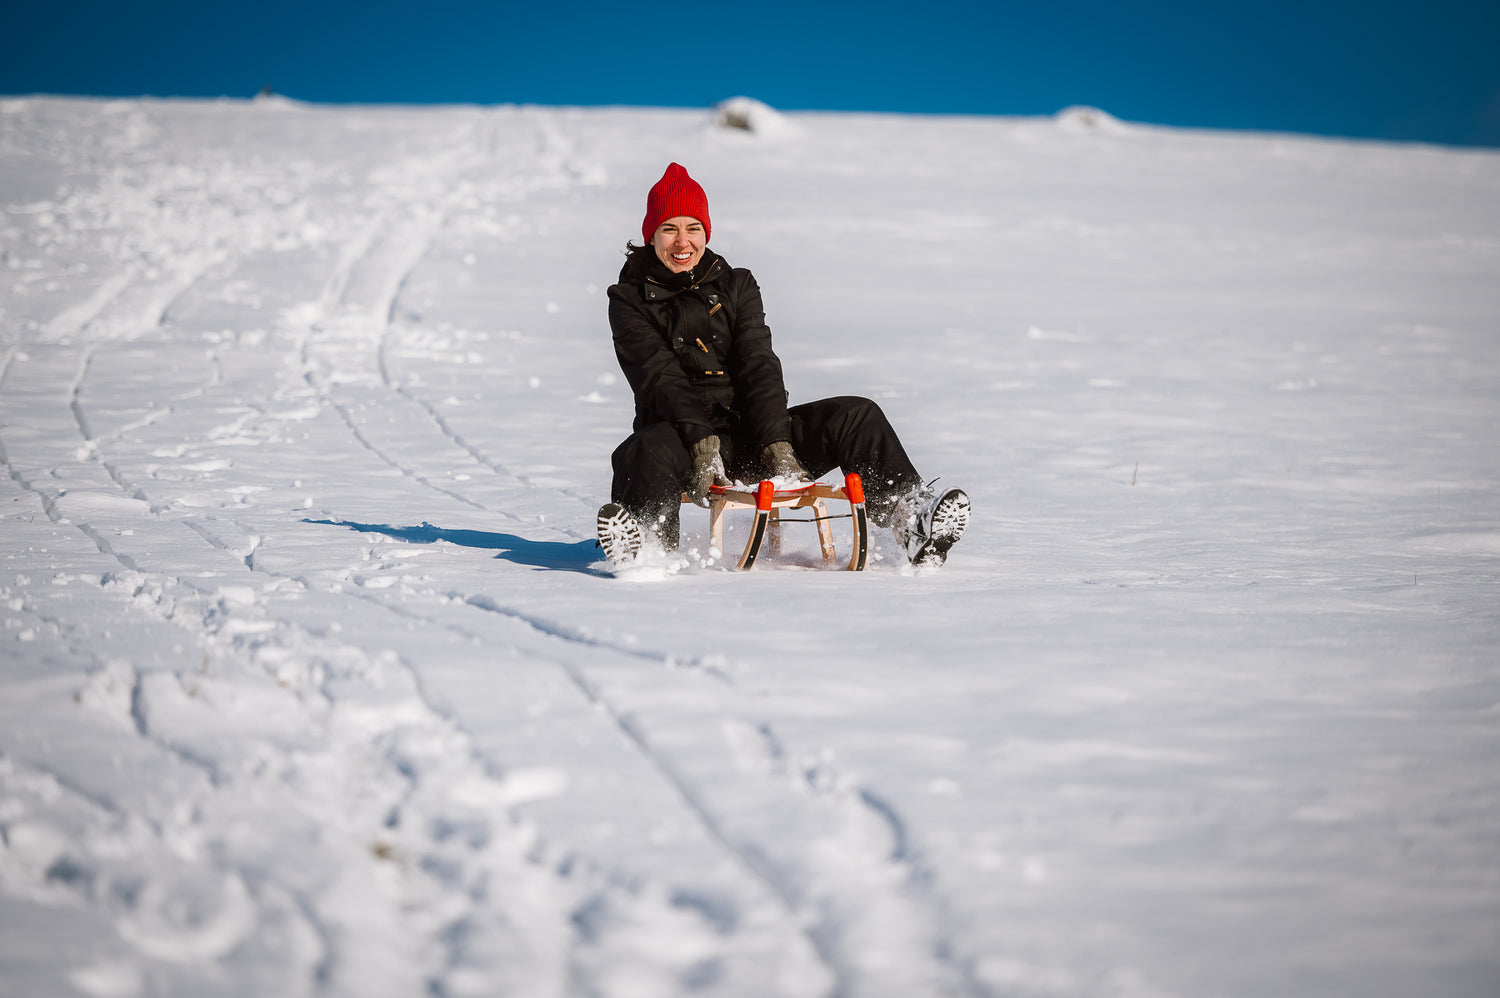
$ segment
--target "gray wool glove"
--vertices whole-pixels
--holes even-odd
[[[711,435],[696,442],[692,449],[693,468],[689,484],[688,493],[694,503],[705,508],[709,506],[709,489],[714,484],[729,484],[720,450],[720,438],[716,435]]]
[[[767,445],[762,451],[761,456],[762,463],[771,473],[772,477],[809,481],[812,477],[798,459],[789,441],[777,441]]]

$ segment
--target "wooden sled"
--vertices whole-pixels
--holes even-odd
[[[852,548],[847,567],[851,572],[866,569],[868,554],[868,531],[861,480],[857,474],[849,473],[841,489],[819,481],[777,490],[771,480],[761,481],[754,492],[716,485],[710,488],[710,519],[711,541],[714,548],[723,552],[723,516],[727,509],[750,509],[755,511],[755,517],[746,546],[737,564],[739,571],[751,568],[767,542],[772,553],[779,551],[779,533],[783,522],[780,514],[783,509],[809,508],[813,511],[824,563],[831,566],[837,561],[829,515],[824,500],[835,499],[849,502],[852,528]],[[684,494],[683,503],[692,501]]]

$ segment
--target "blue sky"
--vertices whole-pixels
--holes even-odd
[[[834,3],[734,2],[671,4],[428,1],[270,0],[137,3],[130,0],[8,0],[0,6],[0,93],[251,97],[265,85],[293,98],[322,102],[613,104],[704,107],[734,95],[749,95],[779,108],[980,114],[1049,114],[1071,104],[1090,104],[1127,120],[1190,126],[1300,132],[1500,147],[1500,2],[1327,0],[1067,2]]]

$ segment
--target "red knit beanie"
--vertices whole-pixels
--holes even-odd
[[[695,218],[703,224],[706,243],[711,236],[711,226],[706,195],[701,186],[689,176],[685,168],[674,162],[669,165],[661,178],[648,192],[646,211],[642,226],[643,241],[649,246],[657,227],[670,218],[685,216]]]

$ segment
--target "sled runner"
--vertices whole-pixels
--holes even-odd
[[[858,572],[866,567],[868,554],[868,533],[862,484],[858,474],[846,474],[844,487],[834,487],[822,482],[806,483],[778,489],[772,480],[761,481],[754,492],[717,485],[710,488],[710,525],[712,546],[723,551],[723,516],[727,509],[751,509],[756,513],[745,548],[737,564],[737,569],[746,570],[753,566],[764,545],[768,542],[773,553],[779,550],[779,532],[783,523],[796,521],[781,519],[782,509],[812,509],[824,562],[831,565],[837,561],[829,515],[824,499],[848,501],[852,528],[852,549],[847,569]],[[684,494],[683,503],[692,501]]]

